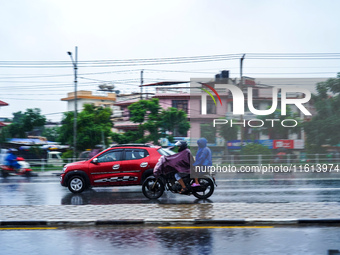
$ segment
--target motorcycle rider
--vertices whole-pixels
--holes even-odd
[[[191,163],[193,158],[192,157],[191,153],[187,146],[187,142],[185,141],[177,141],[175,145],[179,147],[178,152],[179,153],[183,151],[187,152],[189,156],[188,159],[188,171],[184,172],[179,172],[175,173],[175,179],[179,182],[182,187],[181,191],[178,193],[182,194],[188,191],[188,189],[185,184],[181,177],[183,177],[189,174],[190,174],[190,163]]]
[[[166,175],[167,174],[175,171],[175,179],[180,183],[182,190],[181,188],[180,194],[186,193],[188,190],[182,178],[190,174],[190,171],[192,167],[193,158],[191,153],[187,146],[186,141],[179,141],[174,145],[179,147],[177,154],[166,156],[161,156],[153,171],[155,177],[158,178],[162,174]]]

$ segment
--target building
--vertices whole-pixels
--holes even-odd
[[[155,90],[157,91],[154,97],[159,99],[159,104],[163,109],[167,109],[170,107],[176,108],[179,110],[183,110],[187,115],[190,121],[190,109],[190,94],[186,92],[182,89],[178,89],[177,93],[175,93],[175,95],[173,90],[168,91],[165,89],[161,89],[163,90]],[[177,137],[188,137],[190,133],[189,134],[189,130],[187,134],[181,134],[176,129],[173,135],[172,133],[172,136]]]
[[[250,77],[243,77],[242,81],[242,91],[240,88],[239,80],[229,78],[229,73],[224,72],[214,78],[198,79],[191,79],[190,86],[182,87],[178,87],[160,86],[155,88],[155,94],[153,97],[158,98],[160,106],[164,109],[171,107],[184,110],[188,115],[191,127],[188,134],[172,134],[173,136],[190,137],[191,145],[195,147],[197,138],[204,137],[208,139],[210,146],[215,146],[221,148],[228,146],[232,149],[238,149],[242,139],[244,145],[252,140],[274,149],[283,148],[296,149],[300,150],[304,149],[304,135],[302,130],[297,133],[290,132],[286,135],[282,135],[275,133],[266,134],[260,129],[254,129],[252,126],[239,124],[251,121],[253,125],[258,125],[252,120],[260,118],[256,111],[264,111],[270,108],[281,109],[281,91],[280,86],[274,82],[269,80],[263,83],[264,79],[260,82]],[[218,134],[218,127],[213,127],[213,122],[217,119],[223,119],[228,121],[235,120],[240,128],[237,139],[230,142],[223,140]],[[124,101],[115,104],[121,108],[121,119],[115,122],[115,127],[119,127],[120,132],[137,128],[137,124],[130,121],[130,114],[128,110],[129,105],[140,100],[136,98]],[[305,97],[304,93],[300,92],[289,92],[288,88],[288,92],[284,94],[287,99],[297,100]],[[304,115],[296,105],[289,105],[292,111],[298,115],[304,121],[308,120],[311,116]],[[228,87],[237,89],[241,93],[243,98],[237,100],[234,93]],[[241,103],[244,108],[244,113],[238,115],[234,114],[235,109],[239,107]],[[252,92],[251,99],[253,109],[251,111],[248,102],[248,90]],[[313,105],[309,102],[303,105],[313,114]],[[273,98],[277,98],[277,105],[273,106]]]
[[[138,101],[139,99],[132,98],[134,99],[127,98],[126,100],[122,100],[119,102],[115,103],[115,107],[118,107],[115,109],[116,114],[114,114],[113,123],[114,123],[113,132],[119,133],[123,133],[129,130],[137,130],[138,128],[138,123],[133,123],[130,119],[130,113],[128,109],[128,106]]]
[[[114,111],[114,104],[116,101],[116,94],[114,93],[105,93],[99,94],[94,95],[91,91],[87,91],[81,90],[82,91],[77,91],[77,109],[79,110],[83,109],[84,104],[91,104],[95,106],[109,107],[110,108]],[[65,101],[69,104],[68,105],[67,107],[68,111],[74,111],[75,109],[75,93],[73,92],[69,92],[71,93],[68,93],[67,97],[60,100]]]
[[[123,133],[129,130],[135,130],[138,128],[138,124],[130,121],[130,113],[127,107],[133,103],[134,103],[139,101],[143,95],[147,94],[147,96],[152,95],[152,93],[143,93],[134,92],[136,93],[126,94],[118,94],[117,97],[116,103],[114,104],[113,123],[114,123],[113,132],[118,133]]]
[[[0,107],[7,106],[8,106],[8,103],[5,102],[0,100]],[[6,126],[6,124],[2,121],[0,119],[0,131],[2,127]]]

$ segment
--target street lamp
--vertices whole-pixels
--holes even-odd
[[[77,68],[78,70],[77,63],[77,45],[75,48],[75,59],[73,59],[72,54],[72,52],[68,52],[66,53],[70,56],[74,69],[74,117],[73,134],[74,134],[73,141],[74,145],[72,146],[74,147],[73,152],[73,158],[76,159],[77,141]]]

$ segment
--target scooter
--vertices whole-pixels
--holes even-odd
[[[10,175],[19,175],[27,177],[35,176],[33,173],[32,169],[30,167],[29,163],[25,161],[25,159],[21,157],[17,157],[17,161],[20,166],[21,166],[20,169],[16,169],[12,167],[4,165],[0,165],[0,171],[3,178],[5,178],[9,176]]]

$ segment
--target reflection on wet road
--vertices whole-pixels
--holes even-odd
[[[91,189],[80,194],[74,194],[68,191],[68,189],[60,186],[57,177],[45,178],[40,177],[27,179],[22,177],[13,177],[6,179],[0,178],[0,205],[58,205],[62,204],[69,205],[99,204],[140,203],[195,203],[218,202],[278,203],[295,202],[340,202],[340,179],[302,179],[280,180],[271,179],[267,180],[259,180],[245,179],[231,180],[221,179],[217,180],[218,187],[215,189],[215,193],[207,200],[199,200],[192,196],[174,194],[167,192],[159,199],[155,201],[150,200],[144,197],[141,191],[141,186],[99,188]]]
[[[115,227],[106,226],[100,227],[60,229],[52,230],[0,230],[0,236],[2,251],[6,255],[26,254],[201,254],[259,254],[263,255],[290,254],[308,255],[333,254],[339,253],[330,253],[331,249],[335,252],[340,249],[339,227],[278,227],[270,228],[245,227],[220,228],[216,226],[212,228],[185,228],[169,229],[157,227]]]

